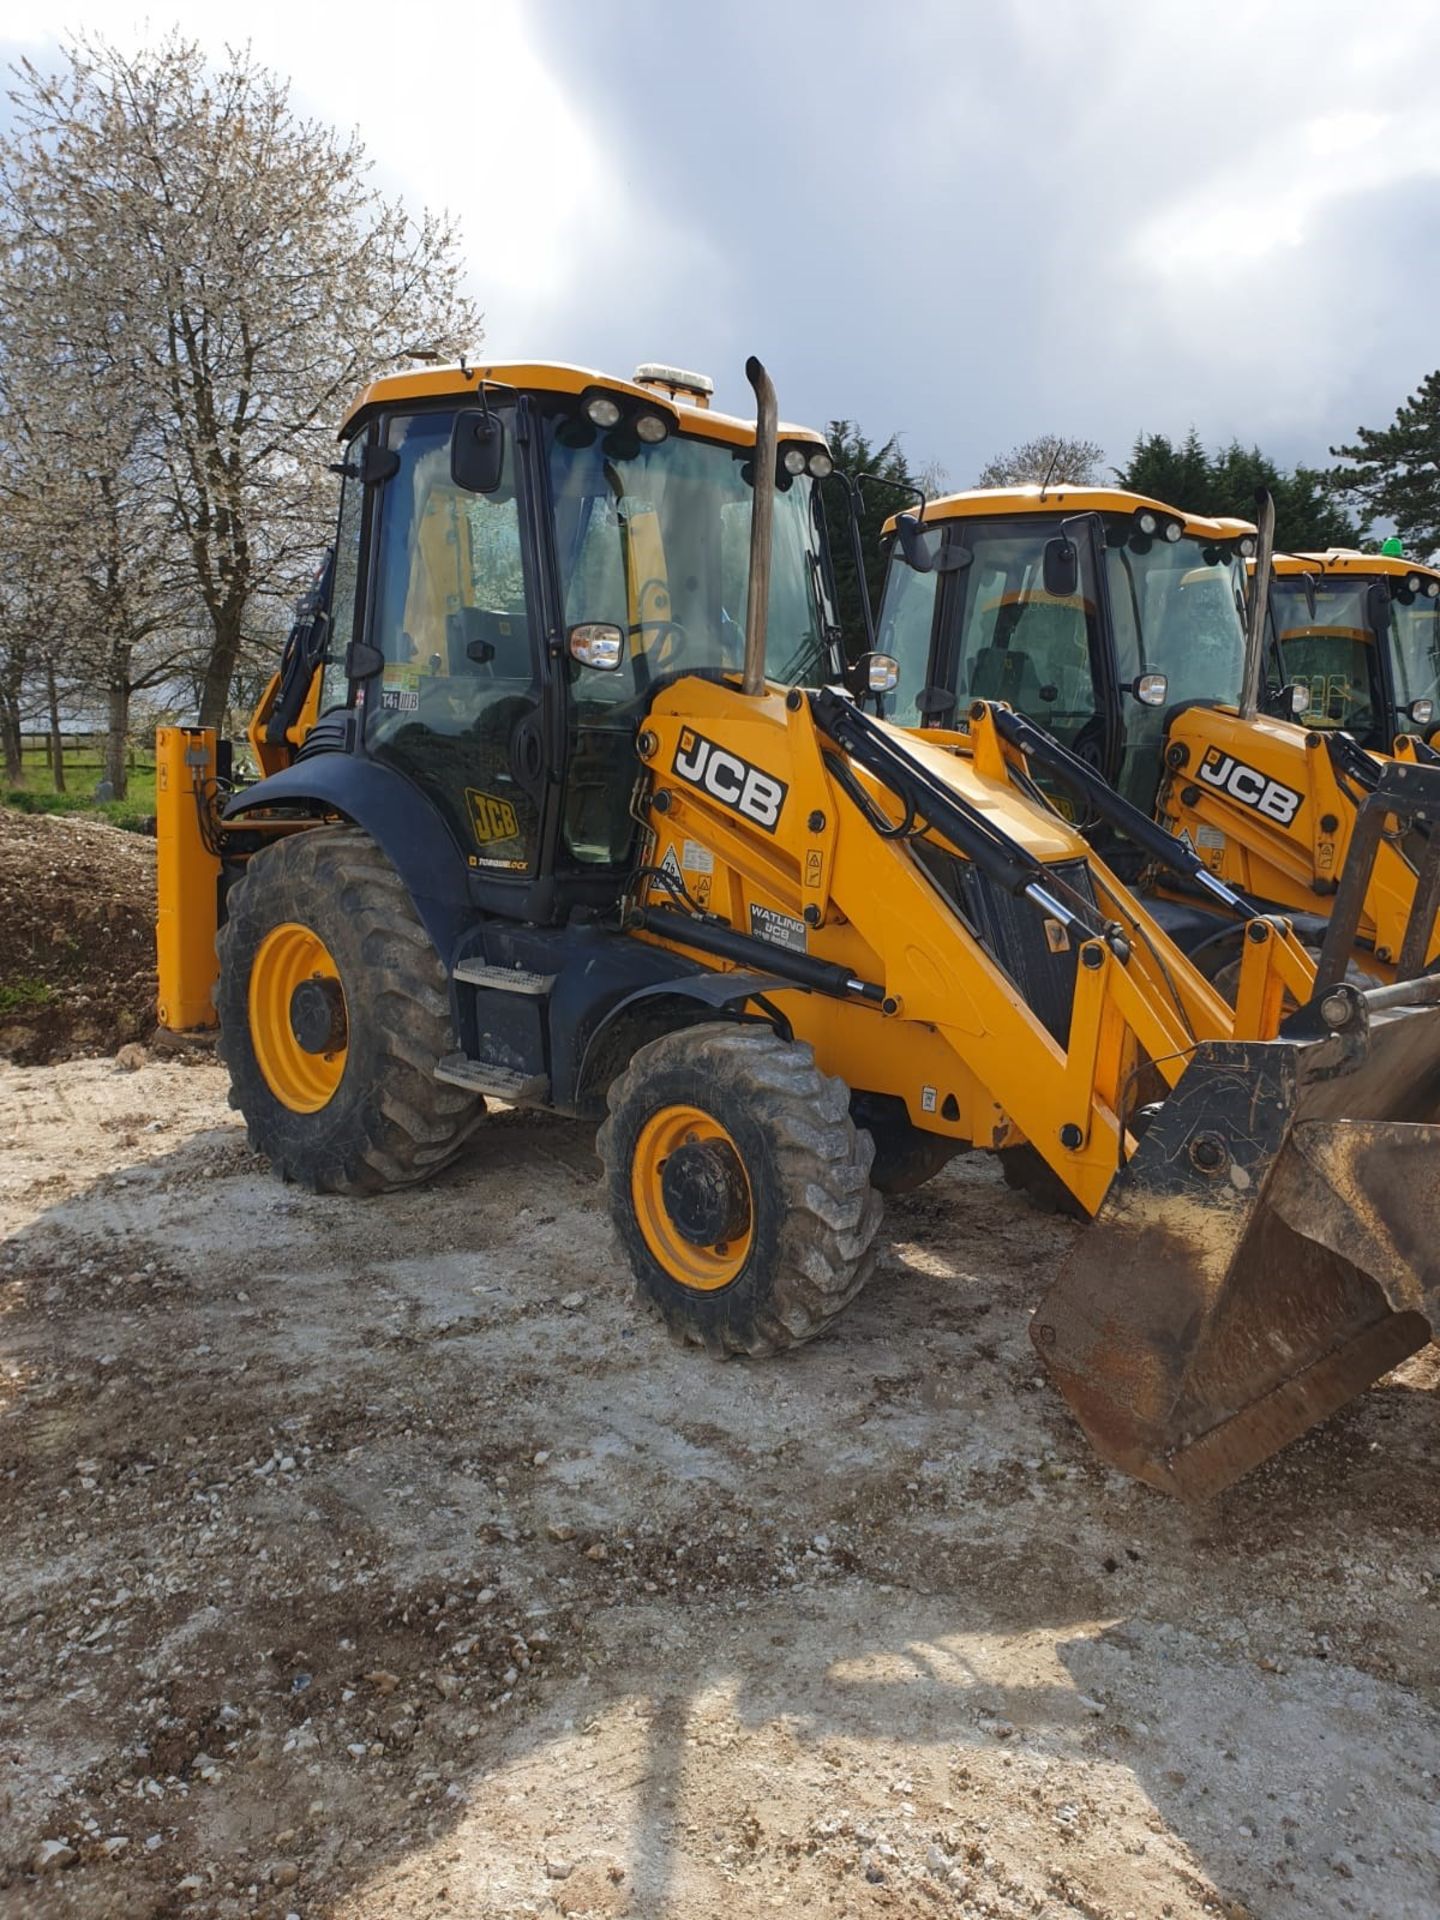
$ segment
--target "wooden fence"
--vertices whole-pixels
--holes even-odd
[[[104,769],[106,736],[99,732],[61,732],[61,746],[64,766],[67,770]],[[22,756],[38,757],[48,772],[53,766],[52,740],[49,731],[27,731],[20,734]],[[154,753],[142,751],[132,741],[127,750],[127,770],[131,772],[154,765]]]

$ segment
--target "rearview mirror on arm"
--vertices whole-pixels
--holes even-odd
[[[904,561],[916,572],[927,573],[934,570],[935,556],[927,537],[927,531],[915,515],[901,513],[896,520],[896,533]]]
[[[1052,598],[1065,599],[1075,595],[1079,585],[1079,554],[1074,542],[1063,536],[1058,536],[1046,542],[1043,555],[1043,583],[1046,594]]]
[[[466,409],[457,413],[451,439],[451,474],[454,485],[466,491],[479,494],[491,494],[499,488],[504,471],[505,449],[505,429],[499,418],[484,409]]]

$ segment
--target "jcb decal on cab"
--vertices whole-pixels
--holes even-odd
[[[716,800],[772,833],[776,830],[788,785],[687,727],[682,729],[672,765],[678,777],[701,788]]]
[[[1295,819],[1303,796],[1215,747],[1207,748],[1199,769],[1200,779],[1281,825],[1288,825]]]
[[[515,838],[519,832],[518,818],[513,804],[505,798],[467,787],[466,798],[469,805],[472,831],[478,844],[486,846],[498,841]]]

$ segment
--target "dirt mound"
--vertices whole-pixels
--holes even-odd
[[[153,840],[75,815],[33,816],[0,807],[0,1056],[22,1064],[41,1063],[87,1053],[114,1051],[121,1044],[147,1036],[153,1027],[156,986],[154,944],[155,849]]]

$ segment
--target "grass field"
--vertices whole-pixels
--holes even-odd
[[[103,755],[98,743],[68,752],[65,759],[66,792],[58,794],[42,746],[26,746],[23,757],[24,774],[21,784],[0,789],[0,802],[27,812],[91,812],[123,827],[140,828],[153,816],[155,805],[155,770],[153,756],[137,752],[129,773],[125,800],[96,802],[93,791],[103,778]]]

